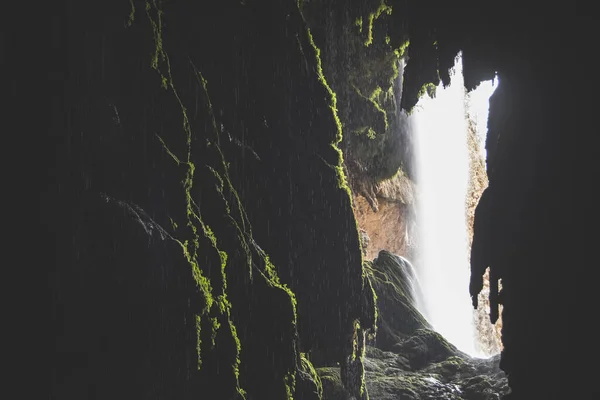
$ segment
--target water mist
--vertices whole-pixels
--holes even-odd
[[[417,193],[416,214],[417,225],[418,255],[415,261],[423,295],[417,303],[420,310],[438,332],[461,350],[472,355],[477,355],[475,339],[474,313],[468,291],[470,271],[469,266],[469,244],[466,214],[466,198],[469,182],[469,150],[467,142],[467,104],[471,104],[469,112],[477,115],[476,125],[479,132],[485,132],[487,120],[487,101],[491,92],[486,84],[483,88],[486,93],[473,92],[467,97],[464,87],[461,58],[459,54],[451,78],[451,83],[447,88],[437,87],[435,98],[425,95],[418,102],[410,118],[413,131]],[[484,141],[480,134],[480,145]]]

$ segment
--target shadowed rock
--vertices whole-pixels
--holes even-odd
[[[418,290],[418,282],[412,266],[408,261],[404,258],[382,250],[372,263],[367,263],[367,269],[370,273],[373,287],[377,296],[378,317],[377,324],[377,335],[375,339],[375,346],[383,350],[390,350],[398,343],[421,328],[430,328],[429,324],[415,306],[415,290]]]

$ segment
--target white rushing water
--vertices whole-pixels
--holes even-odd
[[[469,175],[469,152],[467,144],[467,102],[469,106],[469,113],[475,117],[482,146],[485,140],[488,100],[493,90],[491,81],[481,85],[466,98],[461,59],[459,54],[448,88],[437,87],[435,99],[426,95],[420,99],[411,117],[411,123],[415,140],[415,157],[418,193],[416,214],[419,245],[416,266],[419,275],[423,297],[418,307],[437,331],[464,352],[476,356],[474,316],[468,289],[470,272],[469,261],[468,234],[465,209]]]

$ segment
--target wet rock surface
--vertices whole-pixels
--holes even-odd
[[[375,260],[366,263],[366,270],[370,272],[373,285],[377,298],[378,315],[377,326],[377,334],[375,338],[375,346],[384,350],[390,350],[399,343],[417,330],[431,327],[414,305],[415,299],[415,289],[419,289],[416,277],[410,262],[403,258],[382,249]]]
[[[485,400],[500,399],[508,390],[507,381],[503,371],[499,369],[500,355],[485,359],[473,358],[454,350],[440,352],[439,349],[445,347],[445,343],[441,342],[431,346],[423,346],[430,359],[441,361],[427,363],[419,368],[411,367],[411,354],[390,352],[385,352],[373,347],[367,347],[365,366],[367,387],[371,400],[382,400],[393,399],[435,400],[444,399]],[[406,342],[424,341],[418,339],[418,334],[400,344],[401,349]],[[438,334],[431,337],[442,338]]]
[[[444,360],[430,363],[418,369],[411,367],[409,356],[389,351],[383,351],[375,347],[367,346],[364,364],[366,386],[371,400],[495,400],[509,392],[505,373],[499,369],[500,355],[485,359],[473,358],[463,354],[456,353],[446,357],[437,355]],[[323,384],[323,399],[348,400],[353,398],[342,388],[339,376],[339,371],[335,368],[322,368],[317,370]],[[434,347],[428,349],[432,359],[436,359]]]
[[[366,390],[370,400],[390,400],[394,399],[421,400],[498,400],[509,391],[506,375],[500,368],[500,354],[486,359],[474,358],[459,350],[431,327],[415,306],[414,292],[418,285],[411,271],[410,263],[404,258],[383,250],[374,261],[365,263],[377,297],[378,316],[376,336],[366,343],[364,363]],[[324,400],[349,400],[354,398],[343,388],[338,367],[317,368],[322,383]]]

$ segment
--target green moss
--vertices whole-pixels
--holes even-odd
[[[235,343],[237,352],[237,356],[233,364],[234,374],[237,382],[239,379],[239,369],[241,362],[239,355],[241,351],[241,343],[239,339],[235,325],[231,321],[229,313],[228,318],[230,330]],[[237,390],[239,394],[245,397],[245,392],[238,384]]]
[[[369,96],[364,95],[358,87],[352,84],[353,91],[354,90],[358,96],[364,99],[371,104],[377,113],[381,114],[384,124],[384,132],[380,132],[383,134],[388,131],[389,127],[388,117],[386,110],[382,107],[381,103],[384,101],[384,97],[388,95],[388,91],[384,92],[380,86],[378,86],[373,90]],[[364,126],[353,131],[354,133],[359,135],[366,134],[367,137],[371,139],[376,139],[377,133],[372,126]],[[391,86],[389,90],[394,90]],[[393,97],[393,91],[392,94]]]
[[[300,353],[301,369],[310,375],[316,386],[318,398],[322,398],[323,393],[323,389],[321,380],[313,365],[310,361],[305,353]]]
[[[337,129],[336,138],[335,144],[339,144],[342,140],[342,125],[337,112],[337,101],[335,92],[331,88],[327,82],[323,72],[321,57],[321,52],[319,47],[315,43],[310,29],[307,27],[307,33],[309,41],[315,52],[316,58],[317,72],[317,76],[319,80],[325,88],[330,96],[330,105],[336,125]]]
[[[355,26],[357,26],[359,30],[359,33],[362,33],[363,29],[363,20],[362,16],[359,16],[355,21]]]
[[[378,19],[383,13],[390,15],[392,14],[392,7],[386,4],[386,0],[382,0],[379,6],[375,11],[370,13],[368,17],[367,36],[365,40],[364,45],[368,47],[373,43],[373,35],[372,30],[374,21]]]
[[[202,331],[201,327],[202,319],[200,315],[196,315],[195,317],[196,327],[196,343],[197,365],[197,370],[201,370],[202,364],[202,359],[201,354],[202,346],[201,331]]]
[[[156,0],[146,0],[145,7],[147,16],[152,28],[155,45],[154,53],[151,58],[151,67],[159,72],[161,76],[161,79],[165,77],[162,74],[159,69],[159,63],[165,60],[165,54],[163,50],[162,27],[162,18],[163,14],[161,9],[159,8]],[[151,16],[153,9],[156,13],[156,19]]]
[[[211,342],[213,349],[216,344],[216,341],[215,343],[217,333],[220,327],[220,324],[217,318],[216,317],[212,317],[211,319],[212,323]]]
[[[189,250],[188,241],[181,242],[180,240],[174,239],[182,248],[183,253],[186,259],[192,268],[192,274],[197,285],[199,289],[205,300],[206,304],[203,314],[208,312],[212,306],[214,300],[212,296],[212,289],[210,281],[207,277],[204,276],[197,263],[195,259],[195,253],[192,257]]]
[[[406,40],[398,49],[394,50],[396,53],[398,58],[400,58],[404,56],[410,44],[410,40]]]
[[[323,399],[332,400],[345,400],[351,397],[350,395],[344,387],[342,383],[339,368],[331,367],[323,367],[315,369],[321,380],[323,389]]]
[[[323,73],[322,63],[320,55],[320,50],[315,43],[309,28],[306,30],[309,41],[315,52],[317,68],[317,75],[319,80],[330,95],[330,105],[337,130],[336,135],[336,140],[331,145],[338,155],[338,164],[334,166],[338,179],[338,187],[346,192],[350,199],[352,198],[350,189],[342,166],[343,164],[343,155],[339,146],[343,139],[342,130],[342,125],[338,115],[336,95],[328,84]],[[327,164],[331,166],[328,162]]]
[[[221,162],[221,173],[211,166],[207,166],[216,179],[217,183],[215,187],[225,205],[228,219],[236,229],[239,241],[246,255],[249,275],[252,279],[252,269],[253,265],[252,250],[254,250],[264,262],[261,274],[269,285],[285,292],[289,299],[292,309],[292,317],[291,324],[296,330],[297,318],[297,304],[295,296],[290,288],[280,282],[275,266],[271,262],[268,256],[253,239],[252,229],[238,193],[232,183],[228,172],[229,164],[226,160],[220,146],[220,132],[217,127],[216,120],[207,87],[208,82],[194,64],[190,62],[195,72],[197,78],[203,89],[207,102],[215,139],[212,143],[219,155]],[[234,367],[237,379],[239,371],[241,345],[237,335],[235,327],[230,318],[230,306],[228,302],[224,309],[228,318],[234,339],[236,343],[238,356]],[[296,370],[292,369],[285,375],[284,382],[288,400],[292,400],[296,381]],[[201,222],[201,218],[197,217],[205,233],[217,251],[217,239],[208,226]],[[232,209],[225,195],[225,189],[233,197],[236,211],[239,217],[239,222],[231,213]],[[218,251],[221,256],[224,288],[226,288],[225,266],[226,262],[226,252]],[[196,209],[200,212],[198,206],[192,202]],[[223,296],[226,302],[225,295],[224,291]]]
[[[425,93],[426,93],[432,98],[434,98],[436,93],[436,85],[432,83],[425,83],[421,88],[418,93],[418,98],[424,97]]]
[[[220,132],[217,125],[212,104],[207,87],[208,82],[194,64],[190,60],[190,63],[195,72],[196,77],[203,89],[206,98],[213,131],[215,138],[214,145],[220,157],[222,170],[222,174],[218,172],[215,168],[208,166],[211,171],[218,181],[217,190],[220,194],[226,206],[228,218],[236,228],[238,232],[238,237],[247,256],[248,270],[249,276],[252,277],[252,256],[247,238],[253,242],[251,227],[238,193],[232,183],[228,172],[229,168],[229,164],[226,160],[220,146]],[[228,191],[232,194],[235,201],[236,210],[239,216],[239,222],[231,215],[229,203],[224,194],[225,185]]]
[[[400,166],[392,176],[387,179],[389,181],[391,181],[397,179],[403,179],[410,180],[410,179],[407,175],[406,171],[404,171],[403,166]]]
[[[169,148],[162,138],[158,137],[165,150],[177,164],[185,166],[186,170],[182,185],[185,196],[186,221],[184,225],[187,229],[186,239],[176,241],[181,245],[183,253],[191,268],[193,277],[205,301],[205,308],[196,316],[197,352],[197,369],[202,369],[202,342],[201,335],[203,318],[210,318],[212,346],[216,345],[217,333],[221,327],[218,316],[207,317],[216,305],[215,313],[224,317],[229,326],[231,335],[236,346],[236,355],[231,367],[236,383],[236,390],[243,398],[245,393],[239,385],[239,371],[241,346],[234,323],[232,322],[230,313],[231,305],[227,299],[227,282],[225,270],[227,263],[227,254],[218,248],[217,240],[212,230],[203,221],[199,210],[193,201],[191,193],[193,185],[195,168],[191,156],[191,143],[192,133],[186,109],[176,89],[172,78],[169,58],[164,49],[162,35],[163,13],[156,0],[146,0],[146,14],[150,22],[154,36],[155,50],[151,58],[151,67],[159,73],[161,86],[165,89],[170,91],[179,105],[182,113],[182,126],[186,151],[184,159],[177,157]],[[215,298],[210,280],[203,273],[198,262],[198,253],[200,237],[196,225],[201,227],[203,235],[210,243],[219,256],[221,263],[221,275],[223,284],[219,293]],[[173,227],[177,230],[178,224],[171,219]],[[217,128],[213,116],[213,126]]]
[[[171,158],[175,161],[177,165],[181,164],[181,162],[179,158],[171,151],[162,138],[162,137],[157,134],[156,135],[157,139],[159,140],[162,145],[163,148]]]
[[[386,111],[383,108],[380,103],[382,99],[381,99],[383,92],[382,88],[378,85],[376,88],[371,94],[368,99],[375,107],[379,112],[383,114],[384,121],[385,127],[385,131],[389,130],[389,125]],[[396,66],[396,77],[398,72],[398,71]],[[396,64],[395,62],[394,65]]]
[[[131,6],[131,10],[129,16],[128,15],[128,20],[125,25],[126,27],[130,27],[134,21],[135,13],[136,10],[135,5],[133,0],[129,0],[130,6]]]
[[[293,394],[295,390],[295,386],[296,380],[295,371],[294,371],[287,374],[286,375],[284,379],[285,383],[287,400],[293,400]]]
[[[320,53],[320,49],[316,46],[309,28],[307,31],[309,42],[314,49],[316,57],[318,79],[323,85],[331,96],[331,102],[330,106],[337,126],[337,136],[335,142],[331,145],[338,155],[338,165],[331,165],[321,157],[322,160],[330,167],[335,168],[338,179],[338,187],[346,192],[351,206],[352,204],[352,197],[351,192],[344,169],[344,161],[343,154],[339,146],[342,140],[342,125],[338,115],[336,95],[328,84],[323,73],[322,63]],[[356,218],[354,218],[356,235],[358,236],[359,231]],[[376,15],[379,16],[385,9],[380,7],[380,12]],[[374,136],[374,132],[372,129],[368,132]],[[362,18],[360,22],[362,26]],[[378,96],[376,92],[374,96]],[[389,10],[391,13],[391,8]]]

